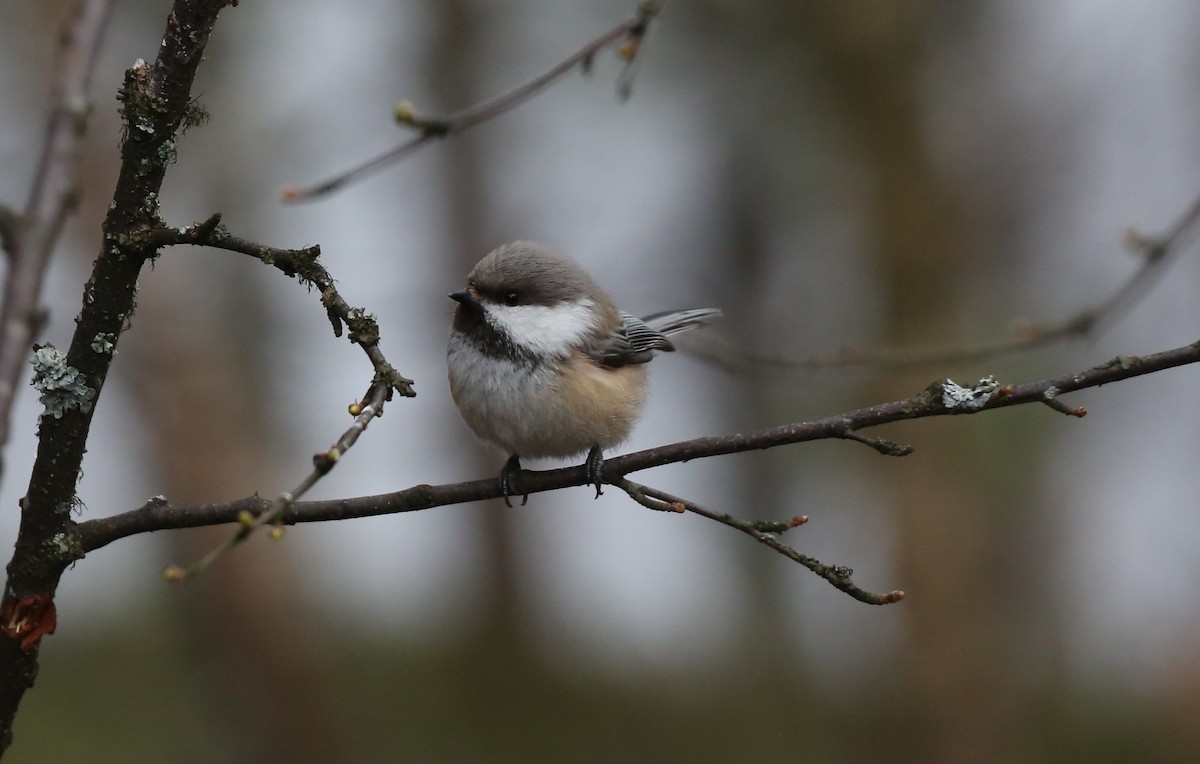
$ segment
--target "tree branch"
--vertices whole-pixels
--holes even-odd
[[[413,381],[403,376],[387,361],[378,345],[379,333],[375,318],[360,308],[351,308],[340,295],[330,274],[319,261],[320,246],[313,246],[298,250],[276,248],[231,235],[221,224],[221,213],[215,213],[206,220],[183,228],[157,228],[150,237],[157,246],[194,245],[218,248],[249,255],[318,290],[336,336],[342,336],[344,326],[349,328],[348,338],[363,349],[376,371],[363,400],[350,408],[355,422],[333,445],[313,457],[314,469],[292,490],[278,495],[265,510],[255,513],[243,511],[238,514],[240,530],[190,566],[167,565],[163,575],[170,580],[179,580],[202,571],[235,546],[246,540],[256,530],[267,525],[277,525],[282,514],[335,467],[344,453],[351,448],[374,417],[382,416],[385,402],[391,401],[393,390],[406,397],[414,397]]]
[[[781,524],[741,521],[626,480],[628,474],[672,463],[829,438],[857,440],[884,454],[902,456],[912,451],[908,447],[859,435],[859,430],[908,419],[976,413],[992,409],[1042,402],[1062,394],[1111,383],[1200,361],[1200,342],[1143,357],[1119,357],[1090,369],[1014,386],[1000,385],[989,378],[968,389],[948,381],[933,383],[913,397],[805,422],[784,425],[741,434],[699,438],[610,458],[603,463],[604,482],[619,487],[647,507],[658,510],[691,511],[742,531],[811,569],[842,590],[866,602],[896,601],[898,593],[873,595],[853,585],[845,568],[826,566],[781,544],[776,545],[754,535],[780,533]],[[256,518],[271,509],[272,502],[256,496],[230,502],[174,507],[160,497],[135,510],[74,525],[74,542],[85,554],[131,535],[161,530],[238,522],[246,514]],[[333,500],[289,503],[276,517],[283,524],[331,521],[423,510],[435,507],[502,497],[497,479],[488,479],[435,486],[421,484],[390,494]],[[521,472],[520,492],[534,493],[588,484],[584,466]],[[1070,412],[1078,416],[1086,412],[1076,408]],[[781,521],[791,528],[797,521]]]
[[[23,214],[19,216],[10,210],[0,211],[0,242],[6,253],[9,265],[0,312],[0,432],[0,455],[10,437],[11,413],[19,379],[26,366],[30,349],[45,323],[46,311],[39,307],[45,270],[65,223],[77,202],[77,167],[79,150],[91,109],[90,80],[111,9],[111,0],[78,0],[66,12],[56,56],[45,138]],[[4,473],[0,459],[0,479]]]
[[[414,397],[413,380],[404,377],[387,361],[378,345],[379,333],[375,318],[363,309],[351,307],[338,292],[333,278],[319,261],[320,247],[316,245],[301,249],[283,249],[273,247],[229,234],[221,223],[221,213],[215,213],[206,220],[183,228],[159,227],[150,234],[150,239],[156,246],[191,245],[212,247],[248,255],[276,268],[290,277],[294,277],[307,287],[317,289],[336,337],[341,337],[345,328],[349,329],[348,339],[362,348],[374,367],[377,381],[384,383],[389,391],[384,400],[391,401],[391,389],[405,397]],[[370,388],[363,401],[369,400],[374,396]]]
[[[234,547],[248,539],[257,529],[270,525],[277,538],[282,532],[282,516],[323,477],[335,467],[344,453],[351,448],[373,418],[382,415],[384,401],[390,399],[391,386],[380,382],[378,376],[369,391],[366,404],[356,404],[357,414],[352,425],[329,449],[313,456],[314,469],[291,491],[280,494],[266,508],[256,512],[245,510],[239,511],[237,518],[241,528],[194,563],[185,567],[173,564],[166,566],[163,571],[163,577],[174,582],[202,572]]]
[[[333,192],[352,182],[363,178],[414,153],[432,140],[446,137],[497,117],[524,103],[542,91],[550,84],[577,66],[587,69],[596,54],[617,42],[622,42],[618,52],[626,62],[626,68],[618,86],[622,98],[628,97],[631,82],[630,73],[643,39],[652,20],[660,13],[664,0],[646,0],[639,5],[635,14],[586,44],[573,54],[536,77],[495,98],[442,117],[418,116],[407,102],[398,103],[395,114],[397,121],[416,130],[417,135],[389,150],[325,181],[309,187],[287,186],[282,193],[283,201],[291,203],[308,201]]]
[[[191,85],[219,11],[232,0],[175,0],[153,66],[139,59],[126,73],[120,96],[125,129],[118,180],[104,225],[104,239],[85,290],[68,353],[42,347],[35,355],[35,382],[46,408],[39,421],[37,453],[25,497],[21,501],[21,521],[0,609],[0,754],[11,744],[12,722],[22,697],[37,675],[39,639],[54,630],[56,619],[53,598],[64,569],[84,554],[73,542],[71,512],[77,502],[75,492],[93,416],[120,337],[133,315],[137,280],[143,264],[158,253],[148,234],[157,224],[158,199],[166,169],[175,154],[174,142],[179,126],[194,108],[190,101]],[[59,199],[57,218],[65,214],[72,191],[68,173],[57,171],[44,182],[45,193]],[[63,164],[51,159],[52,168]]]
[[[658,508],[646,503],[646,497],[665,504],[667,508],[694,513],[742,532],[777,552],[802,565],[840,590],[857,600],[867,604],[880,605],[892,604],[904,598],[905,594],[900,590],[883,593],[873,593],[859,587],[852,582],[853,570],[845,566],[827,565],[814,558],[803,554],[778,539],[779,535],[808,521],[807,516],[798,516],[790,521],[766,523],[740,520],[728,514],[716,512],[693,502],[621,477],[613,483],[643,505]]]
[[[1140,266],[1104,299],[1057,323],[1015,322],[1011,337],[991,342],[980,343],[884,348],[860,348],[844,347],[836,356],[803,358],[757,353],[734,347],[711,336],[689,338],[689,349],[712,363],[734,371],[750,368],[769,368],[811,371],[862,366],[889,368],[904,368],[963,362],[979,362],[1100,334],[1140,299],[1195,237],[1200,223],[1200,196],[1197,196],[1171,226],[1157,235],[1144,235],[1131,228],[1126,235],[1126,244],[1140,256]]]

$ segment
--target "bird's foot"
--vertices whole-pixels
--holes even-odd
[[[596,486],[596,498],[602,495],[602,490],[603,454],[600,446],[593,446],[589,451],[585,463],[587,480],[587,484]]]
[[[513,507],[509,498],[518,494],[514,485],[522,470],[518,454],[513,454],[506,462],[499,476],[500,486],[506,506]],[[524,493],[522,497],[521,506],[525,506],[528,500],[528,494]]]

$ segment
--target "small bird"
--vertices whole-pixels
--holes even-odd
[[[573,260],[543,243],[517,241],[497,248],[480,260],[468,275],[467,288],[448,295],[457,302],[448,347],[448,379],[453,400],[468,426],[480,439],[511,454],[500,474],[500,488],[509,507],[522,458],[567,458],[586,453],[587,481],[601,494],[603,451],[626,440],[644,404],[646,379],[644,365],[654,357],[654,351],[674,351],[670,336],[702,325],[721,315],[718,309],[707,308],[659,313],[639,319],[618,309],[608,294]]]

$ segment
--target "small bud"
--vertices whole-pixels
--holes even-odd
[[[348,405],[348,411],[351,416],[357,416],[362,413],[363,408],[360,402],[356,402]]]
[[[1011,331],[1014,338],[1019,341],[1024,342],[1032,341],[1036,337],[1044,330],[1035,323],[1027,319],[1022,318],[1013,322],[1011,326]]]
[[[282,539],[285,533],[284,525],[273,525],[269,532],[269,538],[274,541],[278,541]]]
[[[1124,246],[1130,250],[1136,252],[1148,249],[1151,243],[1149,238],[1140,231],[1134,227],[1130,226],[1125,229],[1122,237]]]
[[[167,565],[162,570],[162,576],[166,581],[175,582],[183,580],[187,575],[184,569],[175,565]]]
[[[788,523],[789,527],[793,528],[805,524],[809,521],[809,517],[806,515],[797,515],[791,519]]]
[[[401,100],[394,106],[394,118],[397,122],[410,125],[415,124],[416,118],[414,108],[412,103],[406,100]]]
[[[616,52],[619,59],[626,62],[632,61],[637,55],[640,45],[640,37],[631,36],[627,38],[621,43]]]
[[[247,510],[242,510],[237,515],[237,522],[244,527],[252,527],[255,519],[252,513]]]

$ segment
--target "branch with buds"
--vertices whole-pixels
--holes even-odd
[[[196,562],[186,567],[171,565],[164,570],[164,576],[171,580],[179,580],[205,569],[230,549],[250,537],[253,532],[265,526],[273,526],[272,532],[278,536],[280,519],[289,508],[337,465],[342,455],[351,448],[374,418],[382,415],[384,406],[396,392],[405,397],[414,397],[413,382],[399,373],[385,358],[379,346],[379,333],[375,318],[362,309],[351,307],[337,291],[334,280],[319,260],[320,246],[301,249],[280,249],[231,235],[221,224],[221,213],[215,213],[204,221],[182,228],[157,227],[149,236],[155,246],[192,245],[223,249],[248,255],[276,268],[311,289],[317,290],[336,337],[341,337],[348,327],[348,339],[361,347],[374,367],[375,373],[362,399],[349,407],[354,422],[328,449],[313,456],[313,470],[292,490],[280,494],[261,512],[242,511],[238,513],[239,530]]]
[[[437,117],[418,114],[411,103],[403,100],[396,105],[394,115],[397,122],[416,131],[417,135],[387,151],[333,177],[309,187],[287,186],[282,191],[283,201],[291,203],[310,201],[333,192],[407,157],[434,140],[446,137],[495,118],[521,105],[541,92],[549,85],[577,67],[587,71],[596,55],[610,46],[617,45],[617,54],[626,64],[617,84],[618,94],[623,101],[631,93],[633,69],[643,40],[653,19],[660,13],[665,0],[644,0],[633,15],[597,37],[541,74],[501,95],[445,116]]]
[[[862,430],[901,420],[976,413],[1011,406],[1038,403],[1074,417],[1084,417],[1086,409],[1064,405],[1061,395],[1200,361],[1199,343],[1145,356],[1121,356],[1087,370],[1017,385],[1005,385],[988,378],[966,388],[947,380],[935,382],[915,396],[806,422],[793,423],[740,434],[693,439],[610,458],[603,463],[604,481],[626,492],[641,505],[654,509],[696,514],[736,529],[803,565],[855,599],[872,604],[887,604],[903,598],[903,592],[872,593],[854,585],[849,568],[824,564],[778,541],[779,535],[808,521],[804,516],[767,523],[740,520],[630,480],[627,475],[656,467],[696,459],[826,439],[844,439],[859,442],[886,456],[905,456],[912,447],[864,434]],[[498,480],[488,479],[434,486],[422,484],[389,494],[323,501],[289,501],[281,505],[256,496],[223,503],[176,506],[157,496],[138,509],[74,525],[74,541],[85,554],[134,534],[170,529],[242,522],[270,514],[273,523],[290,524],[339,520],[423,510],[472,501],[502,498]],[[520,492],[536,493],[587,484],[586,468],[580,466],[550,470],[521,472]]]

